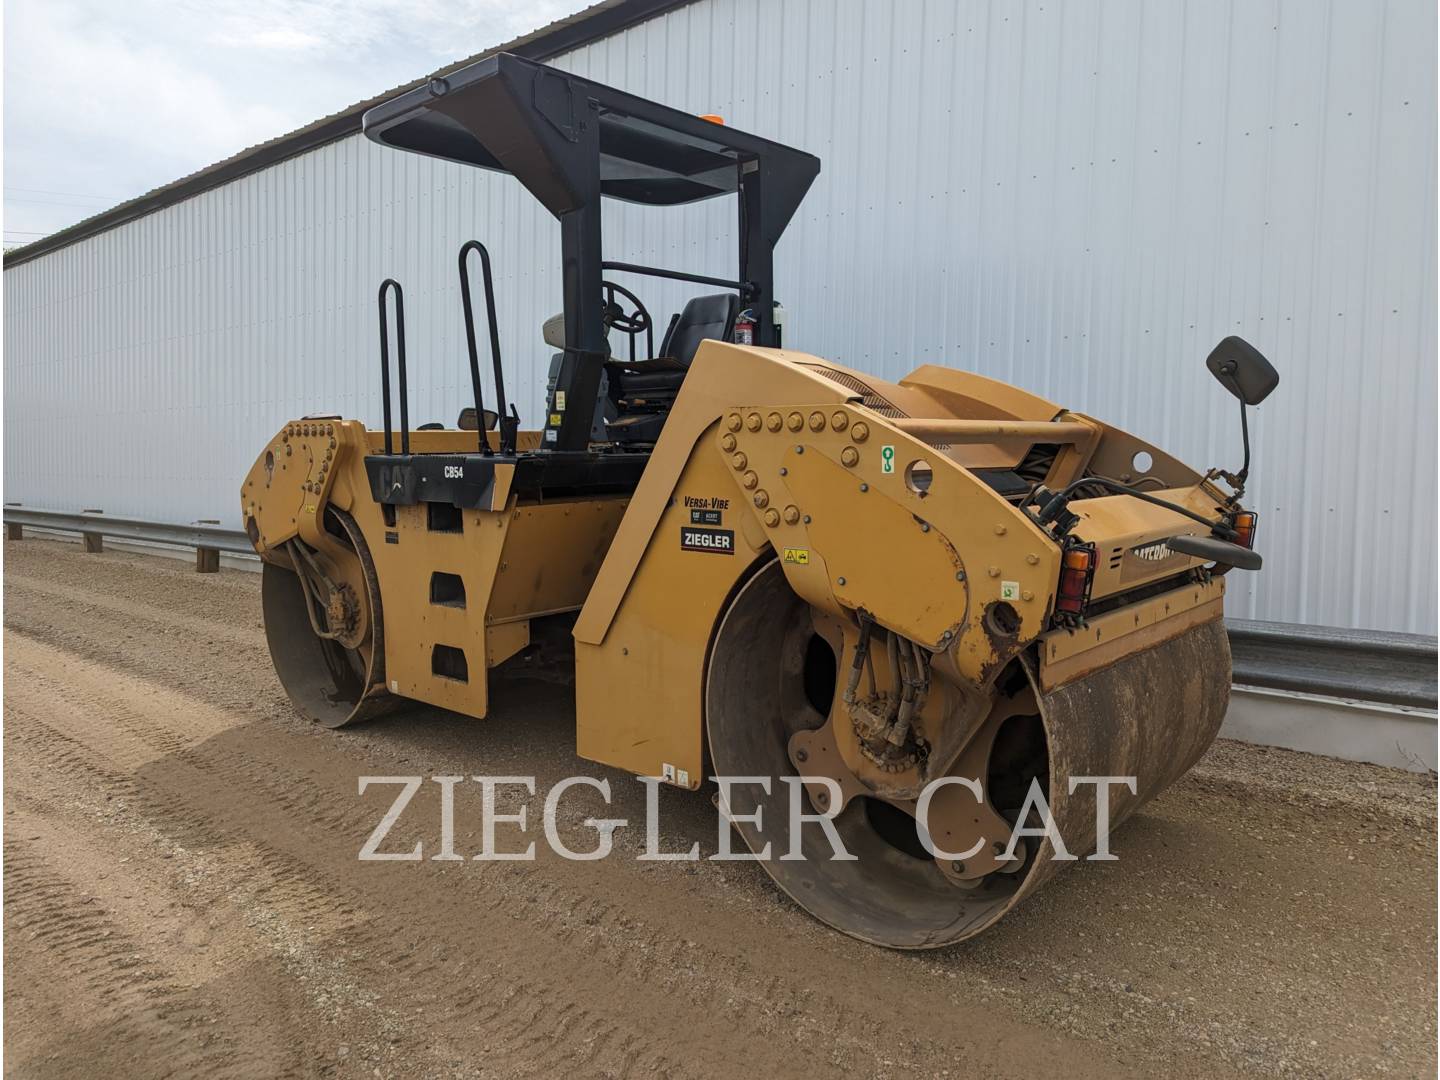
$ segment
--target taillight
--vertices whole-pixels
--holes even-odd
[[[1230,526],[1236,534],[1234,542],[1248,549],[1253,549],[1256,529],[1258,522],[1258,514],[1251,511],[1241,511],[1234,515]]]
[[[1093,544],[1067,546],[1062,553],[1061,568],[1055,604],[1056,613],[1078,617],[1082,615],[1091,590],[1097,560],[1096,549]]]

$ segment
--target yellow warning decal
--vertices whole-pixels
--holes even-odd
[[[559,412],[550,414],[550,426],[555,427],[561,426],[562,421],[562,416]]]
[[[809,559],[809,550],[804,548],[796,548],[786,547],[783,552],[783,562],[787,564],[808,565]]]

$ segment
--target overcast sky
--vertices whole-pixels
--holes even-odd
[[[4,0],[4,237],[7,247],[42,236],[237,152],[581,9],[591,0],[121,0]]]

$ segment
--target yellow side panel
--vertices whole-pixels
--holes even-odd
[[[428,530],[426,505],[397,507],[395,526],[377,535],[366,533],[379,580],[384,620],[386,679],[390,692],[480,718],[488,708],[486,627],[483,613],[506,537],[507,513],[463,510],[463,532],[438,532]],[[431,602],[431,580],[434,572],[458,575],[464,584],[465,607]],[[468,670],[467,682],[435,674],[432,666],[436,644],[462,650]]]
[[[576,640],[577,750],[582,757],[643,775],[662,775],[667,764],[675,771],[675,782],[693,789],[699,786],[703,769],[702,703],[705,662],[712,631],[731,591],[768,547],[752,512],[737,502],[742,494],[717,453],[695,453],[683,472],[639,562],[622,605],[600,645]]]
[[[548,613],[578,609],[584,602],[624,514],[628,497],[612,497],[549,501],[515,506],[511,512],[507,537],[490,600],[486,621],[492,624]]]

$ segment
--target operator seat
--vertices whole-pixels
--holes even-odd
[[[688,368],[701,341],[709,339],[727,341],[732,337],[738,312],[738,298],[733,292],[692,298],[687,303],[677,319],[672,322],[662,341],[660,356],[676,359]]]
[[[705,340],[731,340],[738,311],[738,298],[733,292],[692,298],[672,322],[662,340],[661,355],[653,359],[626,363],[608,360],[606,367],[610,396],[617,406],[618,417],[606,421],[606,430],[611,441],[626,443],[652,443],[656,440],[700,343]]]

